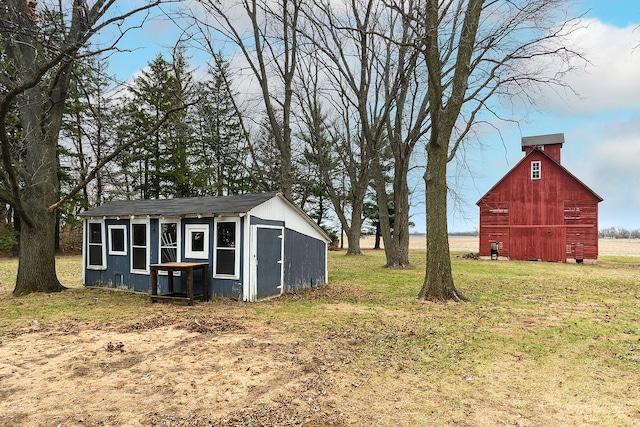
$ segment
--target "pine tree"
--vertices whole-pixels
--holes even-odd
[[[113,140],[113,122],[115,107],[109,95],[110,85],[110,77],[106,73],[108,62],[99,56],[90,56],[74,63],[72,77],[61,130],[59,150],[61,194],[69,188],[86,179],[91,168],[101,161],[112,150]],[[108,169],[97,172],[93,182],[83,188],[82,192],[73,198],[73,202],[61,206],[62,221],[70,221],[80,210],[102,204],[108,196],[110,178]]]
[[[120,191],[133,198],[151,199],[192,196],[195,192],[193,186],[192,151],[195,144],[192,120],[186,109],[175,114],[160,127],[154,134],[127,153],[121,153],[117,161],[122,175]],[[182,48],[178,47],[174,50],[172,62],[165,60],[161,54],[148,64],[148,69],[135,79],[127,100],[121,108],[122,122],[118,128],[118,138],[123,139],[156,122],[168,111],[176,106],[189,101],[194,96],[192,88],[192,72],[188,70],[188,64]]]
[[[196,168],[194,179],[200,194],[205,195],[222,195],[247,193],[252,191],[251,179],[248,175],[248,160],[250,156],[241,122],[241,118],[234,102],[235,93],[231,91],[231,80],[228,63],[219,52],[214,58],[214,64],[209,67],[209,79],[201,84],[199,93],[204,95],[196,110],[197,116],[198,141],[195,162]]]

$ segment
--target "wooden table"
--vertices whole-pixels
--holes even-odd
[[[171,300],[186,301],[189,305],[193,305],[196,299],[205,301],[209,300],[208,265],[208,263],[194,262],[166,262],[168,263],[150,264],[151,278],[151,301],[154,302],[162,300]],[[174,292],[173,283],[173,271],[186,272],[187,276],[187,294]],[[157,279],[158,277],[158,271],[168,271],[168,293],[159,295]],[[202,279],[203,293],[194,295],[193,282],[194,270],[202,269]]]

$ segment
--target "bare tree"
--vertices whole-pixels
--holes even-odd
[[[218,49],[214,42],[215,36],[221,36],[237,46],[253,76],[259,84],[262,104],[270,127],[270,132],[281,160],[280,165],[280,186],[284,195],[291,198],[293,185],[292,156],[292,132],[291,128],[293,95],[293,85],[296,74],[299,46],[298,38],[300,10],[303,4],[303,0],[237,0],[222,2],[215,0],[198,0],[206,12],[203,18],[194,13],[193,17],[201,31],[205,47],[213,57]]]
[[[361,255],[359,241],[363,218],[362,205],[370,179],[370,158],[366,154],[366,145],[358,134],[352,134],[352,129],[357,127],[352,124],[354,113],[344,98],[337,97],[328,101],[322,98],[323,87],[322,76],[325,74],[321,71],[322,63],[316,59],[301,62],[305,71],[300,83],[299,96],[302,117],[301,124],[305,128],[300,131],[307,146],[307,157],[314,165],[342,229],[346,231],[349,242],[347,255]],[[330,109],[341,114],[333,116],[324,111]]]
[[[72,66],[79,53],[100,30],[112,27],[123,31],[110,43],[97,47],[93,53],[114,49],[125,33],[123,23],[129,18],[146,13],[164,1],[150,1],[138,7],[131,7],[123,11],[114,7],[116,0],[95,0],[52,1],[36,9],[36,1],[6,0],[0,9],[0,43],[4,46],[7,65],[0,73],[0,138],[3,172],[0,183],[0,198],[13,206],[21,219],[20,246],[20,259],[14,294],[19,295],[40,291],[52,292],[64,289],[57,278],[55,268],[55,209],[60,206],[57,157],[56,153],[64,108],[68,93]],[[24,133],[21,138],[14,138],[7,132],[7,119],[12,108],[17,108]],[[86,177],[92,180],[97,170]]]
[[[414,148],[429,130],[428,121],[428,92],[424,74],[424,63],[419,52],[412,44],[416,34],[411,21],[406,18],[406,13],[416,7],[416,0],[406,0],[397,3],[398,9],[389,8],[387,13],[388,19],[384,33],[377,34],[384,42],[384,49],[379,53],[380,71],[383,77],[385,98],[393,107],[383,118],[385,136],[392,160],[392,191],[389,197],[387,190],[387,183],[384,174],[383,157],[378,156],[377,161],[373,166],[373,171],[379,216],[380,229],[383,238],[388,267],[404,267],[409,265],[409,218],[410,198],[408,178]],[[390,207],[393,208],[393,228],[391,224]]]
[[[325,76],[327,89],[331,94],[327,96],[328,102],[341,117],[342,136],[335,137],[334,141],[338,144],[335,149],[349,179],[349,199],[351,207],[350,222],[340,208],[340,192],[335,189],[329,191],[335,209],[349,240],[348,254],[361,254],[359,242],[363,218],[363,205],[365,197],[386,141],[385,122],[394,104],[394,87],[385,92],[385,84],[390,82],[381,70],[385,63],[385,41],[375,34],[387,30],[386,14],[387,10],[380,2],[372,0],[359,1],[346,1],[341,4],[326,1],[317,3],[305,12],[309,25],[304,37],[314,48],[314,62],[320,65]],[[341,128],[334,128],[334,133]]]
[[[462,301],[466,299],[454,286],[449,252],[447,220],[447,167],[476,124],[478,115],[485,112],[494,114],[491,101],[503,96],[507,99],[519,99],[525,103],[533,102],[542,85],[566,86],[562,79],[571,66],[569,60],[580,55],[564,46],[563,39],[578,28],[580,20],[559,16],[566,2],[562,0],[506,1],[474,0],[425,0],[418,3],[414,9],[402,12],[413,24],[418,34],[415,47],[422,53],[427,70],[430,129],[426,146],[427,159],[424,180],[426,188],[427,250],[425,279],[418,297],[424,300],[440,301],[447,300]],[[400,11],[398,4],[394,2],[393,7]]]

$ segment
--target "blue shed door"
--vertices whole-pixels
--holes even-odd
[[[282,240],[283,229],[279,228],[271,228],[257,227],[257,233],[256,256],[257,260],[256,273],[256,281],[257,295],[258,299],[280,295],[282,292],[282,271],[283,265],[282,258],[283,238]]]

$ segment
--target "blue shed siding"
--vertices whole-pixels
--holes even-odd
[[[150,291],[150,274],[138,273],[131,273],[131,221],[127,219],[105,219],[104,224],[105,230],[106,262],[107,268],[103,270],[85,269],[85,285],[122,289],[146,293]],[[108,232],[109,225],[126,225],[125,244],[127,251],[127,255],[110,255],[108,250],[110,236]],[[153,218],[148,221],[149,232],[148,255],[150,264],[159,263],[159,219]],[[207,218],[205,219],[184,219],[180,221],[181,232],[180,251],[181,260],[186,261],[202,262],[202,259],[189,259],[184,257],[185,247],[185,224],[209,224],[211,237],[213,232],[213,219]],[[174,290],[178,292],[186,292],[186,275],[180,277],[174,276]],[[159,293],[167,292],[167,275],[161,273],[158,277]],[[201,292],[201,271],[195,271],[194,276],[195,292]],[[205,261],[212,265],[213,254],[210,248],[209,259]],[[208,283],[211,292],[211,277],[209,277]]]
[[[324,241],[287,228],[284,220],[266,220],[256,216],[239,216],[239,224],[236,246],[239,253],[239,263],[238,278],[215,278],[215,246],[216,222],[238,217],[168,218],[179,222],[180,228],[178,260],[188,262],[207,262],[209,266],[209,275],[205,280],[210,296],[237,299],[244,298],[243,291],[250,278],[245,276],[246,272],[255,268],[246,269],[242,267],[249,260],[251,248],[244,248],[244,243],[248,241],[246,221],[251,218],[250,225],[281,227],[284,231],[283,288],[283,292],[291,291],[326,284],[326,245]],[[105,269],[89,269],[86,264],[84,273],[85,285],[122,289],[148,293],[150,289],[150,273],[132,273],[131,217],[118,218],[88,219],[94,222],[100,221],[104,229]],[[207,225],[209,229],[209,239],[207,259],[186,258],[188,236],[185,228],[190,225]],[[160,263],[160,220],[156,218],[146,218],[137,216],[135,222],[146,221],[148,228],[147,253],[149,264]],[[109,253],[110,241],[109,226],[124,226],[126,254],[114,255]],[[186,274],[180,277],[174,276],[174,290],[178,292],[186,292]],[[159,273],[158,283],[160,294],[167,291],[167,273]],[[196,270],[194,280],[195,292],[200,294],[202,283],[201,272]],[[85,235],[85,245],[88,240]]]
[[[215,234],[215,223],[213,218],[203,218],[199,219],[193,218],[183,219],[181,226],[182,230],[181,247],[183,256],[182,260],[188,262],[208,262],[209,266],[209,275],[208,279],[209,293],[211,297],[220,297],[238,299],[242,297],[242,291],[243,271],[241,267],[239,270],[240,279],[226,279],[214,278],[215,267],[214,262],[214,254],[215,248],[214,244]],[[185,255],[186,242],[187,236],[185,230],[187,224],[205,224],[209,226],[209,248],[208,259],[205,260],[201,259],[187,258]],[[238,241],[238,250],[240,250],[240,266],[243,266],[244,258],[242,248],[242,243],[244,240],[244,218],[240,218],[240,223]],[[201,272],[195,272],[194,279],[195,291],[200,292]],[[174,286],[177,291],[186,291],[186,276],[180,283],[179,287]]]
[[[210,276],[211,284],[209,294],[213,297],[219,297],[235,299],[239,299],[242,297],[243,267],[245,261],[244,252],[244,229],[245,217],[240,217],[239,232],[236,243],[236,248],[239,252],[239,264],[238,279],[232,279],[218,278],[214,277],[216,267],[213,259],[216,248],[214,243],[215,235],[215,224],[211,226],[211,244],[212,250],[210,263]]]
[[[106,219],[104,222],[105,240],[104,244],[106,248],[106,270],[85,269],[85,285],[92,286],[97,286],[143,292],[149,292],[149,274],[131,274],[131,248],[130,221],[127,219]],[[126,226],[125,239],[126,255],[113,255],[109,254],[110,239],[109,225],[122,225]],[[153,233],[150,240],[148,248],[153,260],[154,250],[157,258],[158,244],[156,240],[154,247]],[[149,224],[152,234],[154,225],[152,219]],[[155,228],[157,234],[157,220],[155,220]]]
[[[327,254],[325,242],[310,237],[289,229],[285,229],[284,252],[284,292],[302,289],[327,284],[325,266]]]

